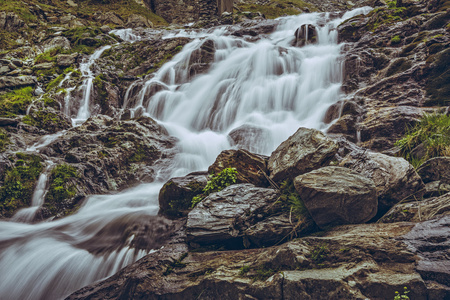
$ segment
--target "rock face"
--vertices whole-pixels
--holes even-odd
[[[309,24],[305,24],[295,30],[295,38],[294,45],[298,47],[301,47],[307,44],[313,44],[317,42],[317,34],[316,29],[313,25]]]
[[[237,182],[242,183],[250,183],[262,187],[267,187],[269,184],[264,174],[266,170],[267,157],[251,153],[245,150],[226,150],[221,152],[214,163],[207,169],[210,174],[217,174],[226,168],[234,168],[238,171],[237,178]]]
[[[27,25],[25,23],[17,14],[10,12],[1,11],[0,14],[0,29],[2,29],[6,31],[15,31]]]
[[[33,86],[37,84],[36,77],[34,76],[27,76],[23,75],[25,76],[14,77],[10,76],[6,76],[0,77],[0,89],[11,88],[15,88],[27,86]]]
[[[198,244],[227,244],[233,247],[241,248],[248,242],[243,242],[243,237],[247,235],[245,231],[257,222],[257,216],[262,215],[258,218],[263,219],[264,212],[270,205],[275,203],[280,195],[278,191],[272,189],[258,188],[250,184],[239,184],[229,186],[220,192],[211,194],[203,200],[189,213],[186,226],[187,238],[187,242]],[[280,239],[284,238],[281,235]]]
[[[332,225],[363,223],[368,221],[376,215],[378,203],[377,199],[375,186],[372,180],[368,179],[349,169],[340,167],[325,167],[294,178],[294,184],[296,189],[312,217],[318,226],[322,228]]]
[[[446,183],[450,183],[450,157],[437,157],[429,160],[424,163],[418,168],[417,172],[422,179],[424,183],[427,183],[435,181],[442,181]]]
[[[352,169],[362,176],[369,178],[375,183],[378,199],[378,214],[380,216],[397,203],[410,197],[413,199],[421,199],[424,193],[424,185],[421,179],[418,175],[413,167],[405,159],[386,155],[369,151],[364,151],[361,149],[350,153],[340,162],[340,166]]]
[[[325,136],[322,132],[313,129],[299,128],[297,132],[280,145],[271,155],[268,162],[268,169],[270,173],[270,178],[276,181],[292,178],[327,165],[338,151],[338,147],[336,143]]]
[[[144,27],[152,28],[153,26],[152,22],[143,16],[134,14],[131,14],[128,18],[125,26],[128,28]]]
[[[136,263],[125,268],[117,274],[103,281],[84,288],[71,295],[66,299],[244,299],[393,299],[396,290],[402,292],[404,287],[408,287],[410,299],[433,299],[446,299],[449,294],[446,285],[436,283],[433,278],[429,281],[424,281],[415,266],[421,259],[404,244],[413,244],[417,235],[407,235],[413,226],[410,222],[394,224],[375,224],[342,226],[326,232],[320,237],[304,237],[275,247],[237,251],[209,252],[198,253],[190,252],[186,254],[187,248],[181,244],[171,245],[143,258]],[[435,229],[442,228],[442,219],[437,219]],[[448,235],[448,230],[437,235],[437,237]]]
[[[209,177],[207,172],[199,172],[195,173],[191,173],[184,177],[180,177],[172,178],[164,184],[160,191],[159,196],[160,213],[173,217],[185,216],[188,212],[187,211],[191,206],[193,197],[201,193],[203,189],[206,185]]]

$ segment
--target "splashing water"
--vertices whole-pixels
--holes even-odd
[[[174,163],[172,176],[183,175],[190,171],[206,169],[221,151],[231,147],[229,134],[237,133],[243,136],[243,140],[253,140],[252,149],[256,152],[268,154],[301,126],[323,129],[325,125],[321,121],[327,107],[339,100],[341,83],[341,46],[337,44],[337,34],[334,28],[345,19],[357,14],[369,12],[370,8],[362,8],[346,14],[343,18],[323,22],[329,16],[322,14],[308,14],[278,19],[279,26],[273,34],[255,43],[248,42],[243,39],[227,35],[226,26],[211,33],[203,31],[177,55],[160,69],[151,80],[135,82],[127,92],[124,107],[137,114],[139,110],[153,117],[166,127],[171,134],[179,138],[180,153]],[[0,221],[0,299],[59,299],[88,284],[111,275],[160,246],[161,237],[150,232],[165,228],[165,222],[158,219],[158,194],[163,182],[154,182],[113,195],[90,196],[77,213],[60,220],[35,224]],[[212,40],[215,50],[213,63],[207,72],[201,75],[192,72],[190,60],[207,39]],[[311,24],[317,27],[318,43],[301,48],[291,47],[295,31],[301,24]],[[88,62],[84,65],[83,74],[86,78],[86,93],[90,93],[93,76]],[[90,115],[86,104],[76,117],[82,120]],[[255,132],[262,133],[263,139],[258,143],[250,136]],[[106,48],[102,48],[95,52],[99,57]]]

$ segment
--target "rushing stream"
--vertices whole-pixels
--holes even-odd
[[[183,50],[161,68],[152,79],[137,81],[127,93],[123,109],[149,115],[167,128],[170,134],[178,138],[181,151],[174,162],[172,176],[184,175],[188,172],[207,169],[221,151],[232,147],[228,135],[237,131],[247,143],[243,146],[255,152],[268,154],[301,126],[322,129],[326,127],[321,121],[328,107],[339,100],[342,77],[342,45],[337,45],[337,31],[333,29],[344,20],[358,14],[370,12],[370,8],[362,8],[345,14],[342,18],[330,20],[328,14],[307,14],[279,19],[277,30],[268,37],[253,43],[227,34],[227,27],[221,27],[212,32],[181,31],[171,36],[187,36],[194,39]],[[13,221],[0,221],[0,299],[59,299],[88,284],[111,275],[158,247],[150,241],[157,238],[148,228],[163,225],[156,215],[158,211],[158,194],[163,182],[153,182],[113,195],[91,196],[76,214],[55,221],[27,224]],[[214,61],[207,73],[197,76],[191,76],[187,67],[191,54],[201,46],[206,39],[213,40],[215,48]],[[93,75],[88,66],[107,48],[101,48],[82,67],[85,95],[74,124],[84,121],[90,116],[89,101]],[[318,43],[300,48],[292,46],[296,29],[303,24],[313,24],[318,30]],[[40,177],[32,209],[16,216],[20,220],[27,219],[42,202],[49,167]],[[36,151],[54,137],[48,137],[28,150]],[[128,30],[125,35],[132,41],[141,39]],[[136,240],[148,239],[145,243]],[[139,226],[146,229],[136,231]]]

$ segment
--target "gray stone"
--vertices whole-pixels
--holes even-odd
[[[34,65],[33,69],[42,70],[52,69],[54,67],[54,63],[52,62],[47,62],[43,63]]]
[[[10,70],[11,69],[7,66],[1,66],[0,69],[0,75],[2,75],[8,73]]]
[[[6,118],[0,118],[0,126],[16,126],[19,122],[20,121],[16,119]]]
[[[57,65],[61,67],[67,67],[75,63],[77,56],[78,58],[78,53],[74,53],[72,54],[61,54],[57,55],[56,60]]]
[[[376,215],[378,204],[375,185],[372,180],[362,176],[358,173],[347,168],[337,167],[325,167],[294,178],[294,184],[296,189],[313,219],[319,227],[324,228],[331,225],[363,223],[368,221]]]
[[[12,88],[28,86],[32,86],[36,85],[37,81],[35,76],[21,76],[17,77],[7,76],[2,76],[4,77],[0,77],[0,89],[7,88]]]
[[[58,37],[53,37],[52,39],[48,40],[43,43],[43,52],[45,52],[55,48],[61,48],[65,50],[70,50],[71,48],[69,40],[67,38],[60,36],[56,36]]]
[[[114,13],[110,11],[108,11],[108,12],[100,14],[97,18],[97,20],[101,22],[103,24],[111,24],[120,25],[124,25],[124,22]]]
[[[443,181],[450,184],[450,157],[436,157],[428,160],[419,167],[417,171],[421,178],[426,183],[433,181]]]
[[[321,167],[328,165],[338,150],[337,144],[332,140],[327,137],[321,132],[317,130],[304,128],[300,129],[280,145],[271,155],[268,162],[268,169],[270,173],[270,178],[276,181],[281,181],[286,179],[293,178],[297,176]]]
[[[359,149],[351,152],[340,162],[339,166],[349,168],[357,172],[362,176],[372,179],[376,186],[378,199],[378,211],[382,214],[400,201],[405,200],[409,197],[419,199],[423,196],[424,190],[424,185],[421,179],[411,164],[404,159],[399,157],[394,157],[374,152]]]
[[[131,28],[144,27],[153,28],[153,23],[145,17],[141,15],[133,14],[131,14],[128,18],[125,26]]]

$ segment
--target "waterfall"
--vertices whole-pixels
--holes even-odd
[[[103,52],[112,47],[109,45],[100,48],[95,51],[87,60],[83,61],[80,65],[80,70],[84,79],[81,87],[83,90],[83,97],[76,118],[72,119],[73,126],[79,125],[85,122],[90,116],[90,101],[91,95],[93,88],[93,83],[94,77],[91,68],[94,64],[97,59],[101,56]]]
[[[154,118],[179,140],[180,153],[175,160],[171,176],[182,175],[194,170],[205,170],[222,150],[232,147],[231,136],[237,133],[243,136],[243,140],[255,141],[254,133],[259,132],[264,138],[251,144],[255,152],[268,154],[301,126],[323,129],[322,119],[328,107],[339,100],[340,94],[342,68],[341,61],[341,45],[337,44],[336,26],[345,19],[361,13],[367,13],[371,8],[363,8],[345,14],[342,18],[331,20],[329,15],[316,13],[280,18],[277,30],[271,35],[256,42],[250,42],[227,34],[227,27],[222,27],[212,32],[185,31],[176,33],[194,38],[183,50],[161,68],[150,80],[136,82],[127,93],[124,109],[129,109],[136,114],[140,111]],[[122,268],[161,246],[161,229],[170,226],[156,216],[158,211],[158,193],[164,182],[153,182],[114,195],[90,196],[76,214],[51,222],[32,224],[0,221],[0,299],[60,299],[79,288],[113,274]],[[191,74],[189,68],[191,56],[206,40],[212,40],[215,50],[213,61],[208,71],[200,75]],[[303,24],[310,24],[316,27],[318,35],[318,43],[299,48],[292,46],[295,30]],[[86,93],[90,92],[93,77],[87,62],[83,67],[86,84]],[[82,119],[89,117],[89,99],[85,97],[85,104],[78,117]],[[100,48],[90,59],[94,60],[106,48]]]

